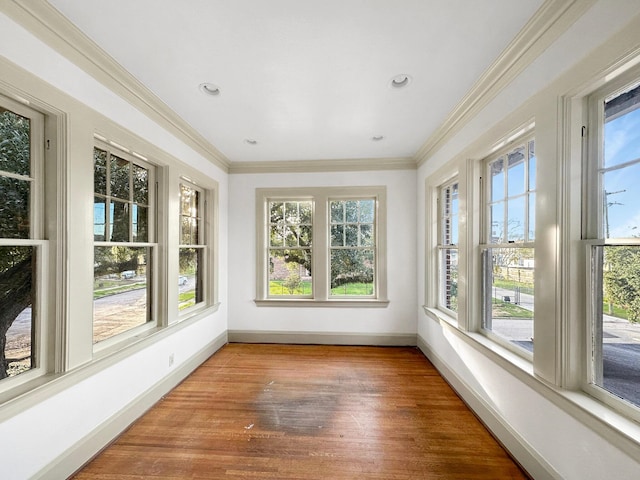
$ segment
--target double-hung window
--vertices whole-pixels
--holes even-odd
[[[438,199],[439,214],[438,233],[438,295],[437,306],[451,312],[457,312],[458,308],[458,212],[459,205],[458,196],[458,181],[454,180],[440,187]]]
[[[183,181],[180,185],[180,235],[179,258],[179,276],[178,280],[179,292],[179,310],[182,311],[203,304],[204,300],[204,286],[207,275],[207,232],[205,226],[205,192],[194,184]]]
[[[93,340],[94,344],[149,323],[155,318],[154,304],[155,258],[157,254],[157,244],[155,238],[155,170],[153,166],[138,157],[106,145],[94,147],[94,287]]]
[[[342,301],[386,305],[386,256],[385,252],[386,206],[386,192],[384,187],[315,187],[302,189],[258,189],[256,196],[257,222],[259,226],[257,240],[258,272],[256,302],[274,305],[277,301],[292,302],[322,302],[337,304]]]
[[[589,339],[587,378],[589,392],[606,401],[619,397],[633,405],[640,406],[640,276],[640,204],[638,200],[638,186],[640,182],[640,79],[630,84],[606,86],[591,96],[589,108],[589,128],[590,146],[587,160],[585,198],[586,212],[585,224],[591,275],[589,281],[591,296],[588,327]]]
[[[23,379],[28,379],[43,369],[46,356],[46,286],[45,270],[48,254],[48,244],[44,235],[44,207],[43,150],[44,120],[41,114],[4,97],[0,97],[0,191],[2,195],[0,202],[0,379],[19,376]]]
[[[519,352],[533,351],[535,214],[536,163],[534,139],[529,138],[512,145],[508,150],[486,159],[484,167],[484,244],[482,248],[482,293],[483,303],[482,332]]]

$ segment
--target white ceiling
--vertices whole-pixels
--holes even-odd
[[[542,4],[542,0],[130,0],[48,0],[51,4],[178,114],[232,162],[333,159],[412,157]],[[409,74],[413,81],[403,89],[390,88],[391,79],[399,74]],[[207,81],[220,87],[220,96],[206,96],[197,87]],[[377,134],[385,137],[379,141],[371,141]],[[256,139],[256,145],[247,144],[246,139]]]

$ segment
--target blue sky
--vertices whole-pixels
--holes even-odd
[[[608,217],[609,237],[614,238],[640,236],[640,161],[639,163],[611,171],[604,174],[604,186],[608,207]],[[605,124],[604,141],[604,167],[607,168],[635,160],[640,160],[640,108],[636,109]]]

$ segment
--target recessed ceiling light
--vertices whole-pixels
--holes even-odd
[[[249,144],[250,145],[256,145],[258,143],[257,140],[249,138],[247,138],[246,140],[245,138],[245,143]]]
[[[370,140],[375,141],[380,141],[385,137],[381,135],[376,135],[370,138],[372,139]]]
[[[395,88],[397,89],[405,87],[411,82],[412,78],[410,75],[404,74],[399,74],[392,78],[390,82],[390,86],[391,88]]]
[[[204,93],[211,96],[216,96],[220,95],[220,89],[216,85],[209,83],[203,83],[199,85],[199,89]]]

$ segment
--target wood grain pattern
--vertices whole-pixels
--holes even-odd
[[[270,345],[230,344],[221,349],[74,477],[78,480],[141,479],[356,479],[520,479],[527,478],[445,382],[424,356],[415,348]]]

